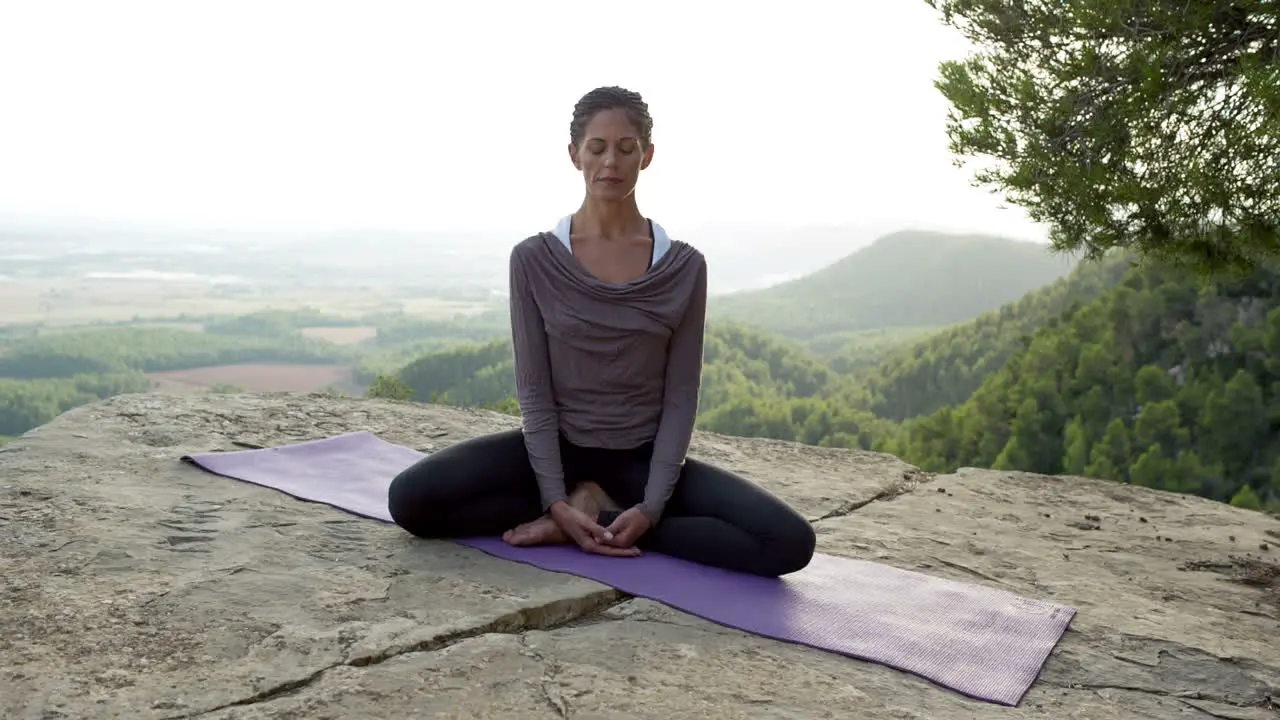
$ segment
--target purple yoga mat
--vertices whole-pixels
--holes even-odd
[[[631,595],[648,598],[725,626],[881,664],[908,672],[974,698],[1015,707],[1037,676],[1048,655],[1075,615],[1076,609],[973,584],[951,581],[875,563],[820,554],[804,570],[774,579],[721,570],[650,552],[636,558],[612,558],[585,553],[570,546],[515,548],[498,538],[462,538],[455,542],[498,557],[598,581]],[[386,442],[365,431],[275,448],[183,456],[184,460],[220,475],[279,490],[297,498],[321,503],[390,523],[386,490],[393,476],[424,456],[416,450]]]

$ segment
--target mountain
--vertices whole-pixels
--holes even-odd
[[[773,330],[794,338],[809,339],[833,333],[873,329],[947,325],[968,320],[1068,274],[1074,263],[1071,258],[1050,252],[1045,245],[985,235],[963,235],[918,231],[904,231],[885,235],[868,246],[812,274],[764,289],[712,297],[709,313],[714,318],[732,319]]]

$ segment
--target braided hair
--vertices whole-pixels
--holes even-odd
[[[582,97],[575,106],[570,126],[571,141],[575,146],[581,144],[587,125],[596,114],[602,111],[612,109],[623,109],[629,121],[639,130],[642,147],[646,148],[650,145],[653,122],[646,104],[640,94],[617,86],[595,88]]]

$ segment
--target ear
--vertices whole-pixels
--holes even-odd
[[[568,151],[571,162],[580,172],[582,169],[577,146],[572,142],[568,144]]]
[[[655,147],[651,142],[646,149],[643,155],[641,169],[647,169],[653,159]]]

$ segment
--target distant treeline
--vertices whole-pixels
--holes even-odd
[[[246,362],[330,363],[352,358],[352,353],[330,342],[291,335],[276,339],[209,334],[169,328],[141,328],[127,327],[63,333],[36,337],[11,346],[0,358],[0,377],[16,379],[66,378],[78,375],[124,372],[130,370],[153,372]]]
[[[392,373],[424,354],[500,335],[506,327],[490,317],[465,317],[452,321],[426,320],[400,314],[386,314],[356,319],[327,317],[313,310],[294,311],[265,311],[230,317],[176,317],[169,320],[193,326],[188,328],[157,326],[155,319],[129,324],[97,324],[81,329],[45,328],[36,324],[2,329],[0,339],[0,436],[14,436],[47,422],[68,409],[120,393],[147,391],[152,385],[144,373],[248,363],[317,364],[352,364],[357,382],[368,386],[381,374]],[[343,345],[302,335],[303,327],[376,326],[377,336],[357,345]]]
[[[18,381],[0,379],[0,436],[16,436],[45,423],[72,408],[118,394],[146,391],[151,385],[142,373],[134,371],[108,374],[80,374],[65,378]]]

